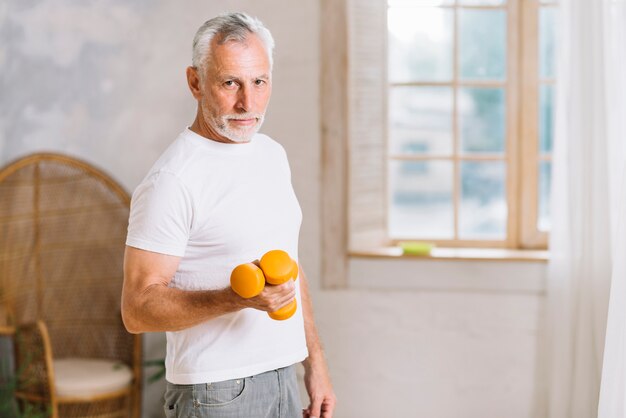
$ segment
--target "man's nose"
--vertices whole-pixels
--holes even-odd
[[[253,106],[254,100],[254,94],[253,89],[247,86],[243,86],[245,87],[240,88],[238,94],[237,108],[242,111],[247,112],[251,111]]]

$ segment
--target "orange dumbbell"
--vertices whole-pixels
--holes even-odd
[[[252,263],[246,263],[237,266],[231,273],[230,279],[231,287],[235,293],[246,299],[254,297],[261,293],[265,285],[265,278],[261,269],[256,265]]]
[[[284,283],[291,279],[295,280],[298,275],[298,265],[285,251],[279,250],[271,250],[264,254],[259,263],[265,277],[267,283],[274,285],[279,285]]]
[[[251,298],[256,296],[261,293],[266,283],[272,285],[279,285],[284,283],[291,279],[296,280],[298,273],[298,265],[287,253],[281,250],[272,250],[263,255],[260,261],[260,268],[256,265],[252,263],[247,263],[239,265],[232,271],[230,279],[232,289],[240,296],[244,298]],[[271,318],[277,320],[284,320],[289,318],[297,311],[297,303],[295,297],[291,302],[282,308],[276,311],[267,313]]]
[[[263,255],[260,261],[260,265],[267,283],[273,285],[279,285],[284,283],[291,279],[296,280],[298,275],[298,265],[287,253],[281,250],[272,250]],[[267,313],[272,319],[279,320],[284,320],[289,318],[297,311],[297,303],[295,297],[291,302],[282,308],[274,312]]]

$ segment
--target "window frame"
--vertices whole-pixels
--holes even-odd
[[[505,4],[489,6],[485,5],[443,5],[436,8],[453,10],[453,40],[452,79],[448,82],[407,82],[401,83],[387,82],[387,94],[396,86],[434,87],[443,86],[450,87],[453,95],[452,114],[453,147],[451,156],[424,155],[398,156],[388,154],[388,160],[433,161],[450,160],[453,164],[453,231],[454,239],[429,239],[425,237],[403,237],[390,240],[393,245],[406,240],[422,239],[446,247],[493,248],[520,248],[518,215],[519,209],[519,162],[518,155],[519,133],[518,129],[520,116],[518,111],[520,82],[519,77],[519,4],[519,0],[508,0]],[[506,166],[506,184],[507,218],[505,236],[504,240],[476,239],[459,239],[459,213],[461,193],[460,188],[460,167],[463,161],[488,161],[486,160],[503,161]],[[459,75],[459,10],[504,10],[506,14],[507,33],[506,46],[506,78],[501,81],[462,80]],[[505,149],[503,157],[483,154],[461,154],[459,144],[458,91],[465,87],[485,87],[502,88],[505,94]],[[390,127],[387,123],[386,147],[389,151],[389,137]],[[387,218],[390,211],[388,197],[387,202]],[[385,34],[388,43],[389,30]],[[388,183],[391,177],[388,172]]]
[[[321,280],[324,288],[344,288],[348,286],[348,267],[350,254],[363,254],[369,251],[379,251],[396,243],[375,233],[375,239],[355,240],[351,227],[352,208],[351,195],[353,177],[350,172],[354,167],[350,160],[351,141],[350,136],[350,112],[353,106],[350,102],[350,54],[351,30],[350,3],[356,0],[320,0],[320,101],[321,133]],[[539,16],[536,2],[519,0],[509,0],[508,23],[519,36],[507,38],[508,55],[517,50],[515,55],[521,57],[514,66],[507,67],[507,84],[517,77],[517,82],[507,95],[507,121],[507,145],[517,152],[509,153],[511,167],[519,173],[515,178],[507,177],[507,193],[516,195],[508,211],[509,218],[517,220],[507,225],[509,238],[503,246],[505,250],[541,249],[546,247],[548,239],[547,234],[527,232],[536,227],[538,195],[529,192],[531,183],[538,194],[536,164],[523,163],[520,155],[525,154],[526,162],[534,153],[538,158],[538,83],[532,88],[533,80],[525,74],[530,67],[534,67],[538,78],[538,22]],[[488,246],[483,242],[465,241],[462,247],[475,247]],[[535,98],[534,107],[525,102],[533,98],[533,93]],[[530,118],[535,120],[534,126],[526,121]],[[532,30],[536,31],[534,37],[528,33]],[[534,38],[534,46],[528,45]],[[522,212],[532,216],[521,216]],[[534,133],[534,138],[527,138]]]
[[[542,85],[555,85],[555,79],[541,80],[540,75],[540,56],[539,52],[540,36],[539,29],[540,11],[541,7],[552,8],[558,7],[558,3],[554,1],[522,1],[522,9],[521,46],[522,65],[520,69],[522,90],[520,99],[521,111],[520,138],[522,138],[520,150],[521,177],[520,210],[523,215],[519,219],[521,235],[519,242],[519,248],[544,249],[548,247],[549,233],[538,229],[539,212],[539,170],[538,165],[540,161],[551,161],[551,153],[542,156],[539,149],[540,133],[539,129],[540,117],[540,89]]]

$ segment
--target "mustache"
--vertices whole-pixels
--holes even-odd
[[[244,113],[242,114],[225,115],[224,114],[223,119],[230,120],[237,120],[252,119],[256,119],[258,120],[263,119],[264,115],[259,113]]]

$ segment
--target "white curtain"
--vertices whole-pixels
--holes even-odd
[[[626,111],[625,90],[626,67],[624,60],[626,50],[624,2],[616,0],[561,0],[560,6],[555,143],[553,159],[551,257],[548,269],[547,336],[548,357],[547,378],[548,392],[547,417],[552,418],[589,418],[597,416],[601,381],[602,385],[601,418],[624,418],[625,380],[626,375],[624,333],[626,321],[625,229],[626,201],[623,191],[626,159],[624,153]],[[611,286],[612,290],[608,334],[607,329],[607,313]]]
[[[607,62],[606,80],[610,88],[607,96],[610,105],[607,116],[608,136],[611,140],[611,171],[612,209],[611,218],[613,222],[612,249],[613,263],[611,288],[605,344],[598,418],[626,418],[626,160],[623,156],[626,152],[626,1],[613,0],[605,9],[606,21],[605,32],[610,53]]]

